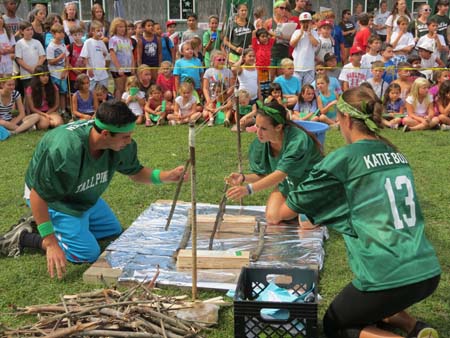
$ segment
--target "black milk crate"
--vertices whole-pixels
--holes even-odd
[[[266,338],[295,337],[318,338],[318,327],[317,323],[318,309],[317,295],[318,275],[317,270],[294,268],[251,268],[243,267],[236,288],[234,299],[234,330],[236,338],[257,338],[262,337]],[[314,302],[279,302],[257,301],[258,296],[269,284],[272,278],[279,287],[294,290],[295,294],[300,295],[314,286]],[[261,315],[261,309],[281,309],[288,314],[287,320],[270,319]]]

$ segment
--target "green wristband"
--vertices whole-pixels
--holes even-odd
[[[51,221],[48,221],[43,223],[38,226],[38,231],[41,237],[43,238],[54,233],[54,230],[53,225]]]
[[[161,170],[157,169],[153,169],[151,175],[151,182],[156,185],[158,184],[162,184],[162,182],[160,178],[160,174]]]

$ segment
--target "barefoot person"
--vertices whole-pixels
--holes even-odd
[[[273,216],[278,208],[285,202],[287,194],[306,178],[313,166],[322,159],[320,145],[315,138],[300,127],[286,119],[287,110],[277,102],[273,101],[265,106],[261,106],[257,111],[256,119],[257,137],[250,146],[249,153],[249,158],[251,174],[233,173],[227,178],[228,182],[232,187],[227,192],[227,197],[236,200],[259,191],[272,188],[273,190],[268,199],[266,209],[266,218],[269,223],[274,223]]]
[[[403,337],[378,327],[383,322],[403,330],[409,338],[438,337],[436,330],[410,316],[405,309],[431,295],[438,285],[441,271],[434,249],[425,236],[423,217],[414,186],[413,174],[405,156],[396,150],[394,146],[381,136],[378,128],[382,126],[382,103],[371,89],[360,87],[350,89],[343,93],[337,104],[341,132],[348,145],[332,153],[312,169],[308,178],[299,185],[297,191],[291,192],[274,220],[290,219],[299,213],[306,214],[314,224],[320,224],[333,228],[343,235],[354,279],[334,299],[325,314],[323,324],[326,337],[353,338],[399,338]]]
[[[132,138],[136,117],[123,102],[111,100],[101,104],[94,120],[73,122],[45,134],[36,149],[27,171],[25,180],[26,186],[25,197],[29,202],[39,233],[34,233],[28,223],[22,223],[0,238],[0,253],[4,255],[14,255],[24,247],[42,248],[46,253],[48,271],[51,277],[63,278],[66,268],[66,261],[77,262],[94,262],[100,254],[98,239],[119,235],[122,231],[122,227],[113,212],[101,196],[108,186],[115,172],[129,176],[132,181],[146,184],[178,181],[183,171],[183,166],[166,171],[152,169],[142,166],[137,157],[137,145]]]

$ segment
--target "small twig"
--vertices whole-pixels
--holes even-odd
[[[178,254],[180,250],[185,249],[188,243],[191,236],[192,225],[189,216],[189,219],[184,229],[184,232],[181,239],[178,247],[172,256],[175,259],[177,259]]]
[[[120,338],[124,337],[135,338],[159,338],[162,336],[158,334],[147,333],[141,332],[120,331],[110,330],[88,330],[90,331],[86,331],[77,333],[78,336],[91,337],[115,337]]]
[[[70,312],[69,311],[67,307],[67,305],[62,294],[61,296],[60,294],[60,298],[64,307],[66,313]],[[72,325],[70,318],[68,318],[68,327],[71,327]]]
[[[160,273],[160,269],[159,264],[157,264],[156,269],[156,271],[152,279],[149,283],[147,287],[149,289],[153,289],[155,287],[156,283],[156,281]]]

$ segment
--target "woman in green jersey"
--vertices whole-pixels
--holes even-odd
[[[402,337],[382,329],[377,326],[383,322],[404,330],[409,338],[438,337],[437,332],[426,324],[411,317],[404,310],[432,294],[438,285],[441,271],[434,249],[425,236],[423,217],[414,186],[412,171],[405,156],[379,134],[382,119],[383,107],[373,90],[366,88],[353,88],[344,92],[337,104],[341,132],[348,145],[330,154],[314,167],[307,179],[299,185],[297,191],[291,192],[279,211],[277,221],[294,217],[298,213],[305,213],[313,223],[332,227],[343,235],[349,262],[354,278],[333,300],[324,317],[324,330],[327,337],[369,338],[382,337]]]
[[[227,197],[236,200],[259,191],[272,188],[273,190],[268,199],[266,209],[266,218],[269,223],[273,223],[273,217],[281,205],[285,202],[287,194],[306,178],[312,167],[322,159],[320,145],[315,137],[299,126],[287,120],[286,116],[287,112],[285,108],[277,102],[273,101],[257,110],[256,121],[257,137],[250,146],[249,153],[249,161],[251,174],[233,173],[227,178],[228,182],[232,187],[227,192]]]

